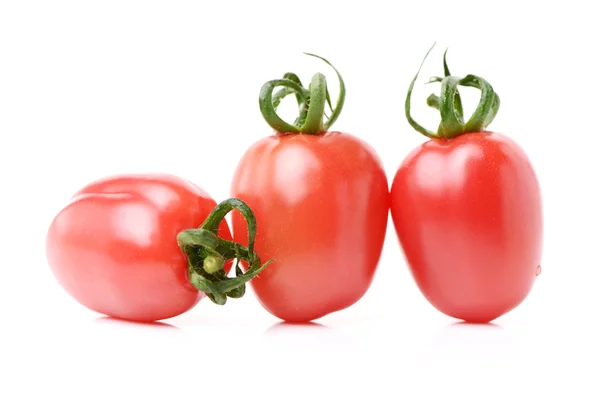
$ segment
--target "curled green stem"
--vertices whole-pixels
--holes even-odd
[[[426,59],[433,48],[435,44],[429,50],[422,61],[420,66],[409,87],[405,103],[405,114],[410,125],[417,131],[430,138],[439,138],[450,139],[466,133],[484,131],[494,119],[499,109],[500,99],[491,86],[484,78],[469,74],[462,79],[451,75],[447,62],[447,49],[444,54],[443,61],[444,77],[432,77],[428,83],[441,83],[441,92],[439,96],[432,94],[427,98],[427,105],[438,110],[441,117],[437,132],[430,131],[415,121],[411,115],[411,98],[415,83]],[[480,99],[477,107],[469,119],[465,123],[462,102],[459,91],[459,86],[472,87],[481,91]]]
[[[256,232],[256,222],[254,214],[248,205],[240,199],[232,198],[222,202],[215,207],[199,228],[184,230],[178,233],[177,240],[178,244],[188,259],[188,271],[189,279],[193,286],[207,295],[215,304],[224,305],[228,298],[241,298],[245,292],[245,284],[261,272],[271,261],[261,264],[260,258],[254,251],[254,243]],[[218,236],[218,230],[221,223],[227,214],[234,209],[239,211],[245,219],[248,227],[248,246],[244,246],[236,242],[225,240]],[[237,259],[235,277],[228,276],[224,269],[224,265],[227,261]],[[240,261],[246,262],[248,267],[245,273],[240,266]]]
[[[292,133],[317,134],[329,130],[340,115],[344,104],[346,91],[344,82],[339,72],[329,61],[315,54],[305,53],[310,56],[319,58],[333,68],[337,75],[339,82],[339,94],[335,108],[332,108],[330,96],[325,76],[319,72],[314,75],[308,89],[304,88],[297,75],[290,73],[286,73],[283,78],[268,81],[262,86],[259,96],[259,105],[263,118],[275,131],[285,134]],[[279,117],[276,110],[284,97],[295,94],[298,103],[299,114],[294,123],[290,124]],[[327,119],[325,114],[327,104],[332,112]],[[274,93],[277,87],[284,87]]]

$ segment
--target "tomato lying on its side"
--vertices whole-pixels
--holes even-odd
[[[535,172],[526,155],[516,142],[501,134],[484,130],[498,112],[499,99],[489,84],[480,77],[469,75],[462,79],[451,77],[444,57],[445,77],[433,79],[442,82],[442,95],[429,97],[428,103],[441,111],[442,119],[438,133],[429,132],[417,124],[410,116],[410,97],[415,80],[411,85],[408,94],[406,112],[411,125],[431,139],[410,153],[402,163],[394,178],[391,191],[391,214],[398,237],[417,285],[430,303],[440,311],[450,316],[469,322],[489,322],[518,306],[527,296],[540,269],[542,250],[542,211],[541,194]],[[482,90],[481,101],[470,120],[464,123],[460,96],[456,88],[460,85],[475,87]]]
[[[222,216],[226,209],[216,203],[204,190],[185,180],[167,174],[145,174],[116,176],[102,179],[89,184],[75,194],[70,202],[54,218],[47,233],[46,250],[49,265],[61,286],[81,304],[97,312],[113,317],[136,321],[153,321],[174,317],[187,311],[205,296],[202,280],[206,274],[201,269],[207,256],[196,255],[200,246],[189,240],[188,234],[197,235],[197,227],[209,221],[212,226],[209,238],[217,242],[216,234],[224,242],[231,239],[230,229]],[[214,268],[215,262],[224,274],[230,270],[232,253],[227,253],[223,261],[213,261],[220,256],[214,253],[209,264]],[[188,250],[194,257],[188,261]],[[223,209],[216,215],[213,209]],[[207,290],[213,298],[215,292]],[[203,229],[200,234],[208,235]]]
[[[259,277],[252,280],[251,285],[261,304],[273,315],[290,322],[307,322],[350,306],[359,300],[366,292],[374,276],[383,246],[389,210],[389,193],[385,172],[375,151],[360,139],[345,133],[327,131],[340,112],[344,94],[344,86],[340,77],[340,99],[327,124],[322,121],[327,95],[324,75],[316,74],[311,84],[311,91],[304,89],[295,75],[288,73],[284,79],[271,81],[264,85],[260,98],[261,110],[266,121],[275,129],[276,133],[257,142],[244,154],[237,167],[231,186],[231,194],[247,202],[252,208],[261,227],[256,236],[256,253],[275,260]],[[282,97],[290,93],[296,94],[302,112],[294,126],[286,124],[276,114],[274,108]],[[234,214],[232,220],[235,241],[244,241],[246,234],[246,227],[241,218]],[[274,86],[285,86],[282,90],[272,96]]]

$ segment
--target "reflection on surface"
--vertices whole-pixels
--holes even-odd
[[[501,326],[491,322],[485,323],[474,323],[462,321],[458,321],[447,326],[447,328],[462,329],[466,330],[483,329],[496,329],[505,330]]]
[[[455,322],[445,327],[440,331],[431,339],[426,347],[425,353],[426,359],[443,360],[489,360],[494,361],[500,359],[508,360],[515,359],[518,355],[518,348],[514,339],[506,330],[499,325],[494,323],[478,324],[474,324],[463,322]]]
[[[275,172],[275,187],[279,188],[279,194],[286,200],[289,205],[294,205],[303,201],[310,193],[310,189],[314,181],[311,177],[311,173],[315,173],[322,167],[317,156],[311,151],[302,145],[295,145],[293,146],[283,146],[277,153]],[[293,189],[287,189],[288,186],[293,186]],[[313,181],[308,184],[307,181]]]
[[[182,331],[177,327],[165,322],[160,321],[150,322],[141,322],[129,321],[111,317],[105,316],[94,319],[94,323],[99,324],[111,325],[115,327],[139,328],[143,328],[159,330],[172,331]]]
[[[320,354],[331,353],[338,353],[355,352],[361,348],[361,344],[348,334],[344,332],[337,327],[326,325],[316,322],[299,323],[279,322],[267,328],[263,334],[264,338],[261,343],[265,344],[270,349],[287,352],[293,351],[299,355],[313,355],[316,351]]]
[[[306,332],[313,332],[317,329],[330,329],[329,327],[319,323],[315,322],[294,323],[282,321],[274,324],[267,329],[265,333],[268,334],[283,333],[281,332],[288,333],[293,331]]]

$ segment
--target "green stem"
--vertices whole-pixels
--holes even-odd
[[[184,230],[178,233],[177,240],[178,244],[188,259],[188,272],[190,281],[194,287],[203,292],[215,303],[221,305],[225,304],[228,298],[238,298],[243,296],[245,292],[245,284],[261,272],[271,261],[261,265],[260,258],[254,251],[254,241],[256,233],[256,222],[254,214],[248,205],[240,199],[232,198],[222,202],[215,207],[199,228]],[[248,246],[243,246],[236,242],[226,240],[218,237],[218,229],[226,215],[234,209],[239,211],[245,219],[248,227]],[[223,269],[225,262],[237,258],[236,277],[229,277]],[[245,262],[249,265],[245,274],[239,266],[240,260]]]
[[[439,135],[445,138],[449,138],[453,132],[462,131],[463,127],[463,122],[455,108],[455,98],[457,93],[458,79],[448,76],[441,81],[441,93],[439,99],[439,110],[442,116],[440,128],[438,129]]]
[[[427,53],[425,57],[422,61],[420,66],[409,86],[407,96],[405,102],[405,115],[410,125],[416,130],[422,134],[429,138],[438,138],[437,134],[429,130],[422,126],[413,119],[411,115],[411,98],[415,83],[418,77],[426,59],[429,54],[432,50],[434,46],[432,46]],[[433,105],[435,102],[439,110],[439,98],[436,97],[437,101],[432,102]]]
[[[410,116],[410,101],[415,82],[427,57],[433,48],[433,45],[424,57],[418,70],[409,87],[405,104],[405,112],[409,124],[416,130],[429,138],[436,138],[451,139],[465,133],[478,132],[484,131],[487,126],[493,121],[499,110],[500,100],[490,84],[482,78],[474,75],[468,75],[463,78],[458,78],[451,75],[447,62],[447,49],[444,54],[443,61],[444,77],[432,77],[428,83],[437,82],[441,83],[441,92],[440,96],[432,94],[427,99],[427,105],[438,110],[441,117],[437,133],[430,131],[419,124]],[[459,86],[472,87],[481,90],[481,96],[478,105],[469,119],[465,124],[461,97],[458,90]]]
[[[289,88],[282,88],[277,92],[273,95],[272,100],[273,108],[276,110],[280,103],[286,96],[291,94],[295,94],[296,98],[299,108],[299,114],[298,118],[294,121],[294,126],[302,126],[302,125],[306,119],[307,109],[304,103],[304,96],[309,93],[304,93],[305,95],[297,93],[293,90]],[[297,75],[293,73],[286,73],[283,78],[291,80],[298,84],[302,88],[302,83]]]
[[[461,85],[478,88],[481,92],[481,96],[480,101],[472,116],[467,123],[465,127],[467,130],[474,131],[478,131],[485,128],[493,119],[497,113],[500,103],[499,98],[489,83],[482,78],[472,75],[467,75],[465,78],[461,79]]]
[[[336,105],[331,115],[326,121],[325,110],[327,104],[331,108],[331,101],[325,76],[319,72],[314,75],[307,90],[303,87],[297,75],[287,72],[282,79],[277,79],[266,82],[262,87],[259,96],[259,107],[266,122],[276,131],[283,134],[296,133],[311,134],[315,135],[329,130],[340,114],[345,100],[345,85],[339,72],[329,61],[317,55],[304,53],[320,59],[332,67],[336,73],[340,84],[340,92]],[[299,115],[293,125],[286,122],[278,116],[276,110],[283,98],[291,94],[295,94],[299,107]],[[285,87],[273,94],[274,89],[281,86]]]
[[[309,89],[310,93],[308,109],[306,119],[302,128],[302,132],[306,134],[317,134],[321,132],[323,128],[323,120],[325,111],[327,87],[325,76],[320,73],[316,73],[313,77]]]
[[[262,87],[259,96],[259,106],[264,119],[265,119],[274,130],[284,133],[290,133],[299,132],[299,129],[295,126],[290,125],[278,116],[274,106],[273,91],[276,87],[283,86],[290,89],[288,93],[294,93],[302,97],[303,102],[307,101],[304,88],[294,81],[287,79],[277,79],[267,82]],[[277,98],[276,99],[278,104],[286,94]]]
[[[304,53],[307,55],[318,58],[328,64],[335,72],[338,78],[339,88],[339,93],[335,108],[332,109],[332,114],[324,124],[325,130],[329,130],[338,118],[343,108],[345,102],[346,90],[345,84],[343,78],[339,72],[329,61],[324,58],[314,54],[308,53]],[[330,107],[331,107],[328,90],[326,93],[328,102]]]

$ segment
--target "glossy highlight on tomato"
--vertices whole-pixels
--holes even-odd
[[[260,140],[249,148],[238,163],[231,185],[231,195],[244,200],[253,210],[260,228],[256,235],[255,250],[261,257],[273,259],[273,263],[250,283],[260,303],[273,315],[288,322],[308,322],[348,307],[357,302],[368,290],[377,268],[385,236],[389,211],[389,193],[387,179],[378,155],[367,143],[350,134],[329,129],[340,113],[345,95],[345,84],[339,75],[340,93],[336,106],[327,121],[323,121],[325,106],[330,101],[325,78],[320,72],[314,75],[309,89],[304,88],[295,74],[289,73],[282,79],[269,81],[262,87],[259,103],[263,117],[274,130],[274,134]],[[298,101],[300,112],[295,124],[288,124],[278,117],[275,110],[282,98],[292,93]],[[246,234],[245,224],[235,213],[232,219],[234,239],[243,244]],[[274,93],[276,87],[283,87]]]
[[[427,130],[414,121],[410,115],[410,100],[417,74],[410,85],[406,102],[406,115],[411,126],[430,139],[415,149],[403,160],[396,173],[391,190],[391,213],[397,236],[412,274],[419,288],[427,300],[442,313],[469,322],[490,322],[515,308],[527,297],[540,270],[543,239],[543,219],[541,190],[533,167],[524,151],[514,140],[486,128],[498,113],[500,100],[490,84],[482,78],[474,75],[458,78],[451,75],[444,56],[444,77],[434,77],[432,81],[441,82],[441,96],[431,95],[428,99],[428,105],[440,110],[441,120],[437,133]],[[475,87],[481,91],[481,99],[473,114],[468,120],[464,118],[458,86]]]
[[[192,183],[171,175],[161,174],[141,174],[109,177],[92,182],[77,192],[70,201],[54,218],[47,233],[46,250],[49,266],[61,286],[81,304],[94,311],[113,317],[137,321],[155,321],[180,315],[195,306],[206,295],[191,284],[188,277],[188,260],[176,242],[179,231],[199,227],[217,204],[204,190]],[[222,238],[231,239],[231,233],[227,224],[224,220],[217,231]],[[227,272],[231,267],[230,261],[223,264]]]

